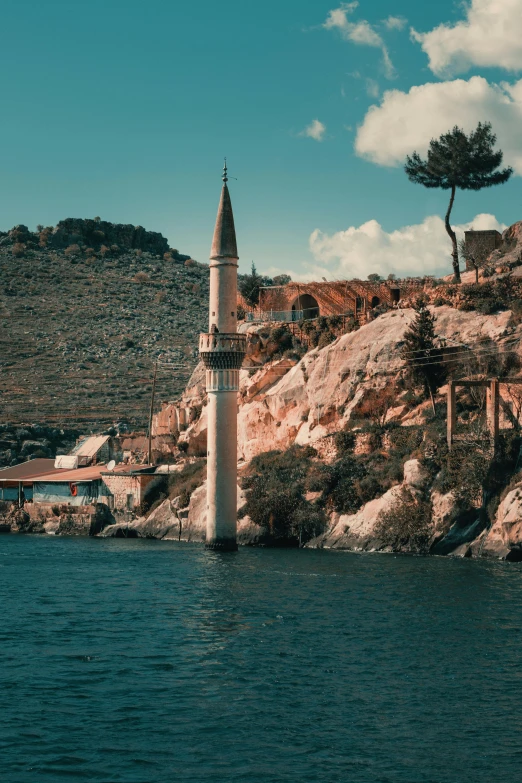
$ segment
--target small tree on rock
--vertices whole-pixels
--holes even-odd
[[[251,273],[243,275],[239,280],[238,283],[239,290],[245,300],[251,307],[255,307],[259,302],[259,294],[260,288],[263,283],[263,277],[257,273],[257,272],[254,262],[252,262]]]
[[[475,273],[475,278],[477,285],[479,282],[479,270],[485,266],[488,259],[492,252],[491,246],[487,238],[477,233],[472,242],[466,241],[465,237],[458,241],[458,247],[459,253],[466,263],[474,269]]]
[[[489,122],[478,123],[477,128],[468,135],[460,128],[456,126],[449,132],[441,135],[439,139],[431,139],[426,160],[422,159],[416,151],[406,159],[405,170],[408,177],[412,182],[421,184],[428,188],[449,189],[451,193],[448,207],[445,217],[445,228],[451,240],[454,276],[455,282],[460,282],[460,275],[457,238],[449,222],[457,188],[477,191],[483,188],[505,183],[514,171],[510,167],[497,171],[502,162],[503,154],[501,150],[495,151],[496,137]]]
[[[415,319],[405,334],[402,355],[406,362],[408,374],[414,382],[423,384],[425,395],[431,399],[434,414],[435,412],[434,395],[445,379],[445,369],[442,363],[442,351],[436,344],[437,340],[435,330],[436,317],[429,310],[425,299],[421,297],[416,301],[414,308],[416,315]]]

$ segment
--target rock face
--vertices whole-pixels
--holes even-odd
[[[92,506],[77,507],[57,506],[49,507],[29,504],[23,509],[12,508],[2,520],[2,524],[10,528],[10,532],[32,534],[47,534],[70,536],[94,536],[98,534],[106,527],[115,521],[108,506],[102,503],[98,503]]]
[[[306,548],[319,548],[346,549],[354,551],[375,551],[383,548],[382,542],[375,533],[375,528],[379,514],[390,510],[400,500],[400,485],[392,488],[382,496],[365,504],[356,514],[348,515],[342,515],[336,514],[332,515],[331,526],[323,535],[316,538],[306,544]]]
[[[82,243],[94,248],[98,248],[102,245],[116,245],[121,249],[131,250],[138,249],[156,254],[161,255],[169,250],[168,241],[160,233],[147,231],[141,226],[135,226],[128,224],[114,224],[109,222],[75,218],[68,218],[58,223],[50,236],[50,244],[57,248],[65,248],[75,244]]]
[[[522,482],[508,493],[499,506],[494,524],[489,531],[485,532],[479,543],[477,554],[487,557],[492,557],[513,560],[522,560]]]
[[[192,493],[189,507],[185,509],[178,509],[178,498],[173,500],[167,499],[147,517],[127,522],[120,522],[107,527],[100,532],[100,537],[117,537],[150,538],[191,542],[204,542],[206,538],[207,488],[206,482]],[[238,522],[238,544],[251,545],[259,541],[262,529],[253,524],[247,516]],[[238,510],[245,504],[245,497],[243,491],[238,485],[237,492],[237,504]]]
[[[389,311],[358,330],[342,336],[324,348],[311,350],[298,363],[286,359],[268,363],[251,375],[252,370],[242,370],[241,377],[238,416],[238,457],[247,461],[258,454],[273,449],[288,449],[293,443],[321,448],[321,443],[353,419],[354,411],[372,388],[381,388],[400,375],[403,364],[400,351],[405,332],[414,317],[413,310]],[[436,307],[438,333],[449,345],[464,344],[472,346],[485,337],[494,340],[501,350],[509,339],[509,350],[521,353],[522,326],[510,327],[511,311],[490,315],[461,311],[448,306]],[[205,396],[203,378],[199,376],[197,384],[193,384],[189,394],[176,404],[189,420],[179,439],[186,443],[189,454],[204,454],[206,450]],[[423,410],[410,411],[402,404],[390,411],[390,417],[401,424],[423,423]]]
[[[123,537],[180,540],[181,522],[182,513],[178,508],[178,498],[173,500],[167,499],[161,504],[147,517],[142,517],[134,520],[117,522],[105,528],[99,533],[99,537]]]

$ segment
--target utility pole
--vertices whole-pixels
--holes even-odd
[[[158,360],[156,359],[155,363],[153,380],[151,400],[149,419],[148,446],[148,464],[151,465],[152,463],[152,425],[154,405],[155,398],[156,384],[157,374]]]

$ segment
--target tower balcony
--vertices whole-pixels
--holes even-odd
[[[222,369],[239,369],[242,365],[243,359],[246,352],[246,335],[235,333],[207,333],[200,334],[199,349],[200,357],[207,369],[217,370]]]

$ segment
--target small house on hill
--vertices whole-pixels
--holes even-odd
[[[77,467],[83,467],[101,463],[106,464],[111,460],[121,460],[122,456],[120,445],[118,440],[108,435],[94,435],[81,439],[71,451],[69,456],[74,456],[78,458]]]
[[[501,246],[502,242],[502,235],[496,230],[469,230],[465,232],[466,258],[466,269],[469,270],[474,268],[472,261],[473,256],[479,262],[485,261],[490,254]]]

